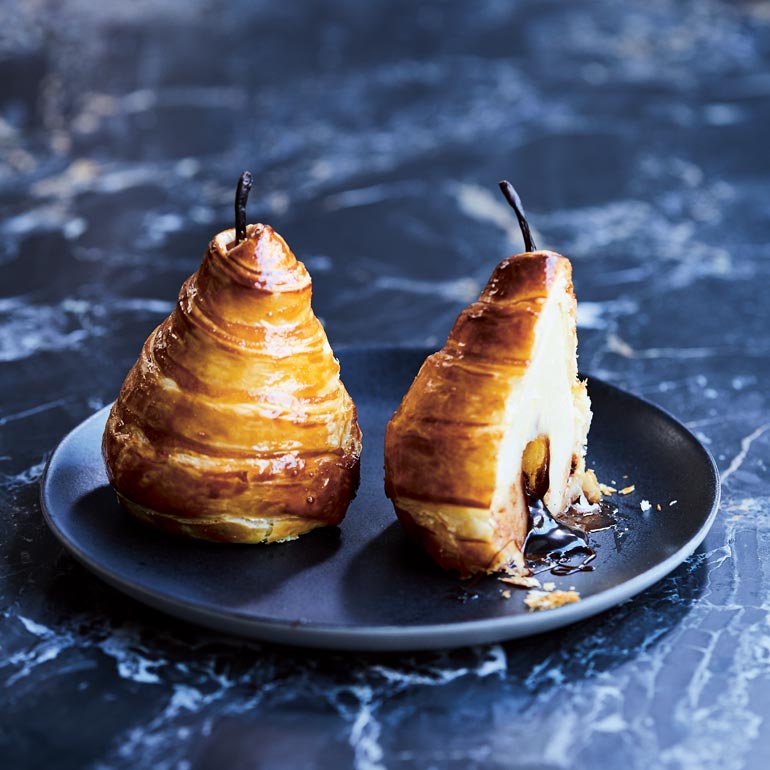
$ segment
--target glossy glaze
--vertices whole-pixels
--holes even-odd
[[[183,284],[175,310],[148,338],[111,411],[103,441],[103,452],[110,480],[128,510],[146,522],[174,532],[216,541],[257,542],[289,539],[318,526],[338,524],[358,486],[361,439],[354,405],[339,378],[339,366],[311,306],[311,279],[303,264],[297,261],[283,239],[265,224],[249,226],[246,240],[236,245],[232,229],[214,237],[198,271]]]

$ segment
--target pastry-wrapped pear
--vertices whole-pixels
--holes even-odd
[[[339,524],[358,487],[361,436],[354,404],[339,377],[339,367],[322,326],[311,309],[311,277],[280,236],[265,224],[245,225],[245,217],[236,229],[225,230],[213,238],[198,270],[182,286],[175,311],[148,337],[111,410],[103,438],[103,453],[110,481],[124,506],[139,519],[166,530],[206,540],[255,543],[290,540],[316,527]],[[242,216],[249,185],[240,185]]]
[[[520,215],[527,251],[503,260],[496,268],[478,300],[462,311],[443,349],[427,358],[387,427],[385,443],[386,490],[404,527],[440,565],[465,575],[523,565],[522,549],[530,526],[529,499],[541,498],[549,512],[560,514],[580,495],[586,474],[584,455],[592,413],[585,383],[579,380],[576,359],[576,306],[569,259],[553,252],[535,250],[515,192],[501,184]]]

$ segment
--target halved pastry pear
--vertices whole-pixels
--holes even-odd
[[[290,540],[316,527],[340,523],[358,486],[361,436],[354,404],[339,377],[339,368],[322,327],[311,308],[311,277],[281,237],[265,224],[245,225],[245,204],[252,177],[243,173],[236,198],[236,227],[214,236],[197,272],[183,284],[175,310],[148,338],[110,413],[103,438],[103,453],[110,481],[127,510],[143,521],[166,530],[206,540],[255,543]]]
[[[585,474],[585,446],[591,419],[590,403],[585,384],[578,379],[577,363],[576,306],[569,260],[557,253],[535,249],[517,194],[506,181],[500,185],[519,217],[527,251],[503,260],[494,271],[480,298],[461,313],[443,349],[427,358],[387,427],[385,442],[385,488],[404,527],[442,567],[466,574],[498,571],[511,566],[523,566],[523,547],[530,525],[529,498],[541,498],[550,513],[562,513],[581,493]]]

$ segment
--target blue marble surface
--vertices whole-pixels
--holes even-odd
[[[767,287],[770,274],[770,11],[765,1],[625,0],[283,3],[209,0],[0,3],[0,743],[3,767],[164,769],[353,767],[359,770],[454,768],[765,768],[770,732],[770,414],[765,382],[770,374]],[[593,620],[531,640],[462,650],[410,655],[341,655],[253,644],[203,631],[153,612],[109,589],[73,562],[47,531],[38,508],[38,480],[52,447],[65,432],[114,397],[146,334],[169,311],[181,281],[195,269],[211,234],[229,225],[233,183],[244,166],[256,175],[249,217],[272,223],[314,275],[314,304],[334,343],[442,344],[455,315],[476,295],[497,260],[522,248],[515,220],[494,188],[500,176],[512,178],[524,197],[539,242],[572,258],[580,307],[580,368],[658,403],[682,419],[715,455],[723,477],[723,505],[705,544],[686,564],[644,594]]]

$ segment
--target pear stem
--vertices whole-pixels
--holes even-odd
[[[235,216],[236,234],[235,245],[239,244],[247,238],[246,229],[246,206],[250,190],[253,183],[253,179],[250,171],[243,171],[238,182],[235,198]]]
[[[516,214],[523,238],[526,252],[534,252],[537,248],[532,237],[520,198],[514,187],[506,180],[499,181],[499,186],[505,198]]]

